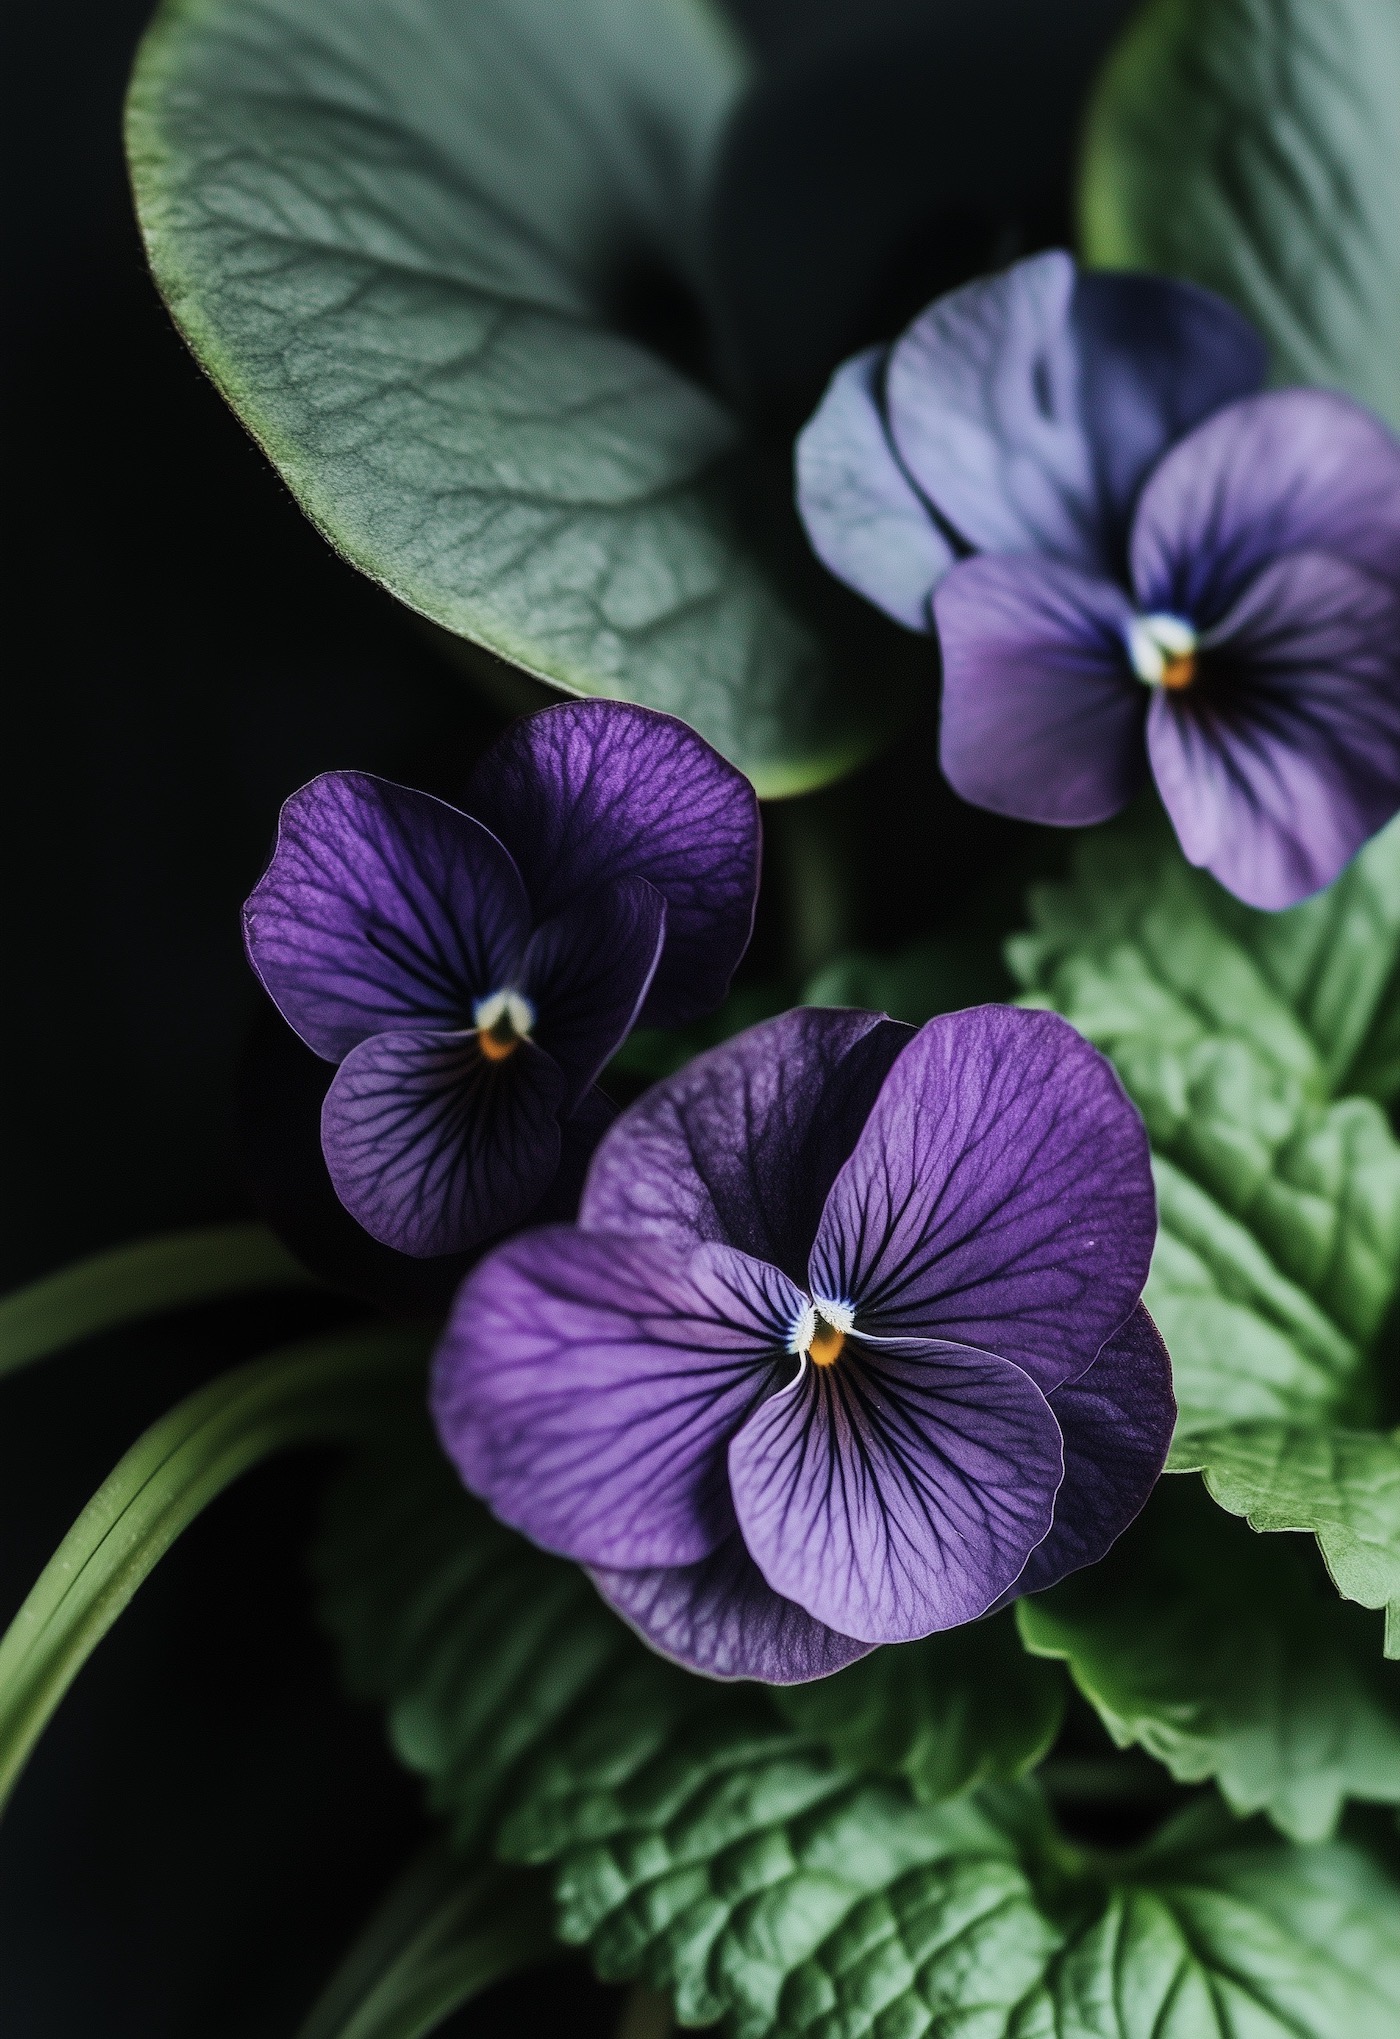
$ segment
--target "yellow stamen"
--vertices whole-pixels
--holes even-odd
[[[816,1366],[825,1367],[835,1364],[846,1342],[846,1333],[818,1315],[807,1350],[807,1355]]]
[[[490,1062],[502,1062],[515,1052],[521,1040],[507,1020],[492,1028],[478,1030],[478,1045],[483,1056]]]
[[[1195,678],[1198,660],[1193,652],[1165,659],[1160,684],[1167,690],[1180,690],[1189,687]]]

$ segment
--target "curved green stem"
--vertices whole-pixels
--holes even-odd
[[[243,1223],[158,1236],[98,1254],[0,1298],[0,1376],[92,1335],[162,1311],[254,1290],[314,1285],[314,1279],[265,1227]]]
[[[164,1416],[132,1447],[81,1514],[0,1641],[0,1808],[4,1805],[34,1745],[82,1665],[175,1538],[226,1485],[261,1459],[297,1443],[349,1440],[374,1424],[423,1369],[428,1337],[421,1331],[375,1326],[299,1341],[217,1378]]]
[[[422,2039],[463,2003],[509,1973],[561,1956],[565,1952],[553,1935],[547,1882],[540,1873],[496,1865],[472,1871],[453,1857],[445,1842],[436,1843],[410,1867],[369,1922],[299,2032],[298,2039]]]

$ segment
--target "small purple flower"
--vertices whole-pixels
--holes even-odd
[[[761,843],[757,804],[749,783],[681,721],[648,709],[602,701],[566,703],[514,724],[480,762],[467,791],[468,812],[363,773],[328,772],[286,801],[270,866],[244,907],[249,960],[283,1015],[315,1053],[339,1065],[322,1107],[322,1148],[338,1198],[373,1238],[415,1257],[454,1254],[507,1231],[537,1210],[562,1172],[576,1177],[612,1113],[593,1080],[636,1022],[677,1026],[717,1006],[751,935]]]
[[[441,1438],[467,1485],[534,1541],[588,1565],[602,1593],[658,1650],[710,1675],[793,1683],[826,1674],[877,1646],[963,1623],[1098,1558],[1143,1505],[1165,1457],[1174,1418],[1167,1355],[1140,1301],[1156,1225],[1144,1126],[1106,1061],[1057,1015],[988,1006],[935,1019],[918,1032],[871,1014],[815,1008],[787,1013],[700,1057],[626,1110],[604,1137],[591,1164],[577,1223],[525,1232],[492,1252],[465,1281],[434,1365],[433,1407]]]
[[[896,342],[845,363],[798,442],[798,501],[813,547],[831,570],[910,628],[939,631],[943,665],[940,758],[947,779],[970,802],[1031,821],[1085,826],[1118,812],[1151,771],[1186,855],[1250,905],[1281,909],[1327,884],[1400,805],[1400,443],[1375,417],[1336,393],[1299,389],[1259,394],[1267,363],[1261,340],[1236,312],[1206,292],[1162,278],[1076,271],[1069,256],[1056,250],[936,300]]]

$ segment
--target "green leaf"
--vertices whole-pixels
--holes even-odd
[[[1213,1498],[1231,1513],[1244,1516],[1256,1531],[1313,1531],[1338,1591],[1365,1607],[1386,1609],[1385,1655],[1400,1659],[1400,1431],[1389,1435],[1351,1430],[1259,1424],[1220,1429],[1173,1447],[1173,1468],[1202,1470]]]
[[[1028,1649],[1063,1660],[1120,1747],[1138,1743],[1184,1784],[1213,1779],[1236,1814],[1264,1811],[1294,1840],[1319,1840],[1331,1834],[1347,1797],[1400,1804],[1400,1673],[1377,1660],[1370,1619],[1338,1603],[1307,1549],[1253,1536],[1211,1506],[1194,1480],[1163,1481],[1145,1512],[1104,1562],[1018,1604],[1020,1630]]]
[[[298,2034],[298,2039],[424,2039],[461,2005],[503,1977],[559,1954],[545,1888],[539,1878],[498,1866],[470,1869],[439,1841],[413,1862],[367,1925]]]
[[[1280,380],[1341,386],[1400,427],[1400,120],[1400,0],[1152,0],[1128,31],[1104,76],[1088,124],[1081,192],[1082,238],[1095,263],[1183,274],[1220,291],[1253,317],[1270,340]]]
[[[1400,2018],[1400,1891],[1360,1850],[1335,1843],[1310,1848],[1254,1845],[1222,1828],[1213,1807],[1185,1815],[1159,1842],[1105,1878],[1100,1899],[1015,2020],[1011,2039],[1386,2039]]]
[[[1337,1096],[1380,1011],[1397,943],[1395,881],[1400,832],[1391,827],[1328,894],[1281,915],[1254,914],[1184,863],[1162,817],[1144,811],[1079,840],[1069,882],[1031,892],[1032,931],[1011,940],[1007,957],[1030,1002],[1052,1006],[1110,1055],[1145,1119],[1154,1150],[1162,1228],[1146,1298],[1172,1350],[1183,1437],[1223,1422],[1318,1419],[1368,1411],[1374,1385],[1366,1363],[1400,1281],[1400,1146],[1373,1097]]]
[[[5,1802],[45,1726],[80,1668],[176,1537],[231,1480],[272,1453],[299,1443],[341,1441],[382,1426],[385,1408],[402,1402],[406,1386],[421,1383],[425,1337],[401,1326],[337,1332],[296,1343],[219,1377],[164,1416],[131,1448],[79,1517],[0,1641],[0,1805]]]
[[[925,938],[890,956],[856,951],[840,956],[811,979],[803,995],[804,1005],[854,1007],[881,1012],[911,1025],[920,1025],[935,1015],[979,1004],[1004,1000],[1008,989],[1007,975],[993,947],[972,937],[947,935]]]
[[[1400,2015],[1400,1891],[1357,1849],[1248,1841],[1209,1805],[1185,1816],[1154,1845],[1118,1859],[1083,1853],[1052,1831],[1032,1788],[1010,1787],[927,1809],[896,1788],[852,1777],[820,1752],[738,1713],[734,1700],[676,1722],[669,1737],[640,1736],[621,1709],[581,1725],[503,1832],[503,1847],[520,1860],[557,1863],[561,1931],[612,1980],[642,1976],[673,1994],[682,2023],[724,2020],[737,2039],[949,2039],[1202,2039],[1383,2039]]]
[[[817,618],[831,594],[797,534],[786,463],[745,443],[736,420],[714,396],[618,328],[630,294],[660,271],[678,294],[703,295],[702,225],[719,139],[748,79],[748,61],[722,16],[701,0],[571,0],[566,30],[551,0],[167,0],[141,47],[128,103],[127,142],[138,212],[155,277],[185,338],[311,517],[342,554],[418,612],[521,668],[570,691],[635,699],[685,716],[770,795],[792,793],[842,774],[876,747],[905,705],[894,632],[835,670]]]
[[[192,1230],[143,1240],[90,1257],[0,1299],[0,1374],[8,1373],[84,1339],[150,1315],[257,1290],[313,1285],[313,1278],[265,1227],[254,1223]]]
[[[626,1666],[648,1659],[631,1633],[608,1611],[579,1567],[545,1554],[496,1522],[462,1487],[420,1415],[357,1454],[332,1486],[312,1559],[323,1616],[337,1640],[350,1689],[387,1708],[390,1737],[400,1761],[429,1780],[431,1804],[450,1819],[459,1849],[477,1841],[540,1749],[592,1706]],[[694,1682],[658,1664],[661,1677],[687,1689]]]
[[[622,1074],[652,1082],[674,1074],[698,1054],[785,1010],[791,1001],[780,984],[766,982],[735,987],[718,1010],[707,1019],[679,1030],[645,1029],[631,1034],[608,1066]]]
[[[847,1768],[904,1777],[920,1801],[936,1803],[977,1784],[1020,1777],[1045,1755],[1057,1735],[1064,1711],[1064,1681],[1051,1667],[1026,1656],[1010,1613],[896,1648],[879,1649],[831,1678],[774,1692],[779,1711],[800,1732],[824,1743]]]

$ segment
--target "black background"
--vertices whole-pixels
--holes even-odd
[[[364,766],[450,795],[497,721],[406,614],[331,556],[180,346],[146,276],[120,160],[119,104],[148,0],[55,0],[9,11],[6,300],[10,433],[4,777],[3,1211],[0,1282],[9,1287],[87,1251],[164,1227],[246,1214],[232,1127],[233,1073],[255,1000],[238,942],[237,907],[262,864],[280,799],[319,769]],[[0,1828],[0,2031],[9,2039],[290,2035],[351,1933],[422,1833],[416,1789],[385,1753],[378,1721],[339,1698],[329,1651],[309,1616],[300,1559],[324,1466],[303,1455],[261,1469],[220,1500],[167,1557],[64,1701]],[[1075,112],[1090,59],[1127,0],[928,0],[925,6],[750,0],[779,75],[740,133],[719,204],[730,278],[728,345],[751,364],[757,405],[790,420],[842,351],[898,323],[937,285],[990,258],[1061,234]],[[8,1615],[93,1489],[147,1422],[209,1374],[298,1324],[286,1303],[178,1319],[86,1347],[0,1385],[0,1601]],[[988,850],[986,835],[959,833],[932,794],[927,750],[875,807],[904,817],[906,893],[886,879],[872,933],[930,920]],[[572,1968],[506,1990],[462,2018],[463,2031],[607,2030],[613,2001]],[[900,196],[878,261],[861,226],[878,171]],[[834,273],[853,279],[839,316],[831,312]],[[854,90],[860,103],[844,123],[832,106]]]

